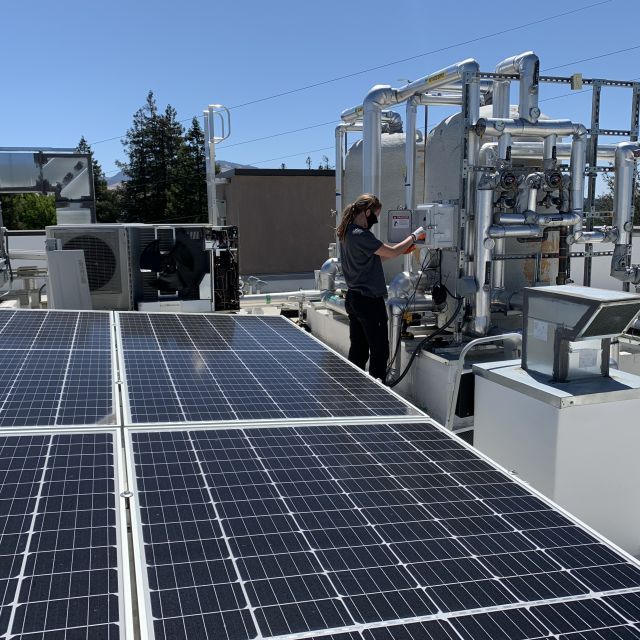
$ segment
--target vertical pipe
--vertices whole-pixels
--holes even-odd
[[[207,198],[208,222],[212,225],[213,215],[213,201],[215,197],[213,193],[213,184],[214,176],[212,176],[209,147],[210,143],[210,136],[208,110],[203,110],[204,132],[204,140],[205,138],[204,150],[206,170]]]
[[[509,118],[510,114],[510,92],[511,82],[508,80],[494,80],[492,84],[493,101],[492,114],[493,118]],[[492,283],[494,288],[500,290],[504,289],[505,275],[505,260],[495,260],[492,264]],[[498,159],[506,159],[507,151],[508,147],[511,146],[511,136],[507,135],[502,135],[498,141]],[[506,239],[496,239],[494,249],[494,255],[503,257],[506,250]]]
[[[406,133],[405,144],[405,208],[411,210],[415,209],[414,184],[415,165],[416,135],[417,101],[415,97],[411,97],[407,102],[406,107],[406,112],[405,129]]]
[[[336,213],[336,231],[340,225],[342,217],[343,203],[342,195],[343,181],[343,143],[345,135],[345,130],[342,125],[338,125],[335,130],[335,191]],[[335,240],[336,248],[336,258],[339,263],[341,259],[341,252],[340,241],[336,234]]]
[[[575,134],[572,141],[570,163],[571,183],[570,190],[571,212],[580,215],[580,222],[574,226],[574,234],[580,234],[583,229],[584,199],[584,191],[586,159],[586,130],[582,126],[580,132]]]
[[[215,162],[215,137],[214,108],[209,106],[207,111],[209,135],[208,140],[208,149],[211,178],[211,197],[209,209],[209,224],[216,225],[220,224],[217,199]]]
[[[465,233],[465,243],[464,247],[468,257],[473,254],[477,224],[473,219],[475,200],[474,194],[476,181],[473,169],[478,163],[479,151],[479,137],[471,125],[475,124],[479,118],[480,112],[480,80],[476,77],[463,79],[463,96],[467,96],[463,101],[463,108],[466,112],[465,124],[470,126],[467,135],[467,172],[465,199],[466,216]],[[468,260],[466,270],[466,275],[473,277],[474,273],[474,263]],[[479,69],[479,65],[474,63],[475,74]]]
[[[419,99],[414,96],[408,99],[406,106],[405,135],[405,208],[410,211],[413,211],[415,207],[415,191],[414,187],[415,165],[417,104]],[[403,263],[404,270],[410,274],[412,271],[412,254],[409,253],[404,256]]]
[[[472,322],[472,331],[481,336],[486,335],[489,329],[491,312],[490,304],[491,300],[491,289],[488,271],[491,258],[491,251],[488,247],[488,230],[492,223],[493,209],[493,189],[488,176],[482,179],[486,184],[481,184],[476,192],[476,228],[474,254],[476,289],[474,297],[474,316]]]
[[[551,169],[555,165],[556,153],[557,135],[553,134],[544,138],[543,145],[543,167],[546,171],[546,169]]]

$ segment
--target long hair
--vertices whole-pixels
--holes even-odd
[[[359,196],[357,200],[346,207],[343,212],[341,221],[336,230],[337,235],[340,240],[344,240],[347,228],[361,212],[369,210],[376,212],[382,208],[380,200],[373,194],[366,193]]]

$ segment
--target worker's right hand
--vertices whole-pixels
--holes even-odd
[[[414,242],[423,241],[426,239],[426,234],[425,229],[421,226],[412,232],[411,236],[413,236]]]

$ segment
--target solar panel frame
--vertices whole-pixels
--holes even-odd
[[[72,345],[60,347],[32,345],[38,332],[34,333],[31,337],[16,338],[21,343],[19,347],[4,346],[0,345],[0,353],[10,353],[21,362],[20,368],[24,367],[28,360],[28,354],[49,355],[59,354],[66,358],[64,369],[64,377],[57,396],[58,407],[53,424],[30,424],[14,426],[0,424],[0,430],[9,429],[22,430],[77,429],[122,427],[122,412],[119,379],[119,366],[114,327],[115,322],[114,313],[110,311],[85,311],[38,309],[2,309],[0,312],[11,312],[11,320],[15,319],[16,314],[23,314],[27,317],[33,318],[42,313],[43,321],[40,325],[41,329],[48,318],[64,314],[77,316],[77,323],[82,319],[82,314],[98,315],[109,318],[109,346],[100,345],[93,349],[84,342],[79,348]],[[61,419],[65,394],[74,387],[67,386],[67,377],[78,363],[75,359],[85,353],[109,351],[110,357],[109,373],[111,381],[111,412],[99,421],[74,423]],[[8,323],[0,325],[0,338]],[[79,336],[77,324],[73,334]]]
[[[123,444],[123,429],[118,426],[87,429],[48,427],[38,428],[0,429],[0,437],[45,436],[49,435],[53,437],[69,435],[74,436],[105,434],[113,436],[114,496],[114,506],[117,564],[118,596],[118,626],[121,640],[130,640],[137,637],[133,611],[133,595],[126,504],[128,497],[127,474]],[[59,638],[61,632],[64,636],[65,631],[42,630],[16,635],[10,637],[47,637],[51,634]],[[21,569],[16,590],[17,599],[20,587],[24,574]],[[36,509],[32,516],[35,521],[39,513]],[[17,607],[29,603],[17,603]],[[23,568],[26,566],[26,559]]]
[[[146,317],[166,317],[169,321],[177,316],[181,318],[212,317],[237,322],[238,317],[241,322],[259,322],[262,318],[258,316],[207,313],[179,314],[156,312],[114,312],[119,375],[122,392],[121,403],[124,426],[147,427],[173,427],[177,424],[185,426],[219,424],[232,422],[237,424],[250,422],[250,418],[225,418],[219,419],[160,421],[136,422],[133,418],[125,358],[127,352],[138,351],[148,353],[160,353],[164,360],[159,342],[151,349],[148,341],[143,341],[139,348],[126,349],[126,340],[123,336],[120,319],[124,316]],[[311,353],[329,353],[336,357],[359,376],[363,376],[367,383],[375,385],[382,393],[396,401],[411,414],[372,414],[316,417],[301,417],[289,418],[285,416],[272,418],[255,418],[262,424],[271,424],[275,426],[281,424],[317,424],[324,420],[338,421],[342,424],[363,423],[380,421],[389,422],[403,422],[409,420],[428,418],[428,415],[391,389],[361,370],[339,353],[283,316],[267,316],[271,322],[281,322],[283,327],[293,329],[313,342],[314,348],[307,350],[298,350],[296,346],[288,347],[302,352],[307,351]],[[194,339],[195,348],[188,351],[201,355],[202,351],[213,353],[217,351],[235,353],[236,349],[230,346],[226,349],[199,349]],[[246,351],[251,351],[251,345],[247,345]],[[170,372],[170,366],[166,363],[165,368]],[[175,391],[174,381],[169,381]]]
[[[251,421],[201,425],[175,425],[170,429],[157,429],[142,425],[123,428],[126,454],[127,472],[133,494],[131,506],[131,530],[138,596],[139,620],[142,638],[155,638],[151,622],[153,618],[149,584],[145,560],[143,529],[137,501],[137,474],[132,436],[136,433],[160,433],[170,431],[178,433],[223,430],[246,430],[279,427],[312,427],[308,420],[297,420],[279,424]],[[532,602],[517,602],[443,613],[361,623],[339,627],[263,637],[300,639],[341,638],[349,638],[351,633],[355,638],[368,637],[364,631],[412,624],[418,622],[436,624],[436,621],[451,621],[455,619],[497,612],[526,611],[531,607],[596,600],[600,602],[607,598],[629,594],[640,596],[640,585],[599,592],[550,598]],[[423,419],[396,421],[370,420],[366,422],[348,422],[341,419],[316,420],[312,425],[329,429],[335,426],[402,424],[413,425],[432,425],[496,470],[506,474],[511,481],[522,487],[525,496],[533,496],[543,502],[555,512],[560,514],[608,548],[621,556],[636,568],[640,569],[640,560],[635,558],[509,471],[431,419]],[[455,632],[451,631],[452,637],[458,637]],[[251,599],[245,594],[248,604]],[[577,631],[576,638],[581,635]]]

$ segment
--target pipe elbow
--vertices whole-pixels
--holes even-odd
[[[574,126],[574,128],[573,135],[575,139],[579,139],[583,138],[587,135],[588,131],[586,127],[583,124],[577,123]]]
[[[398,103],[395,97],[396,92],[388,85],[376,85],[370,89],[363,102],[363,108],[365,109],[373,107],[380,109],[383,107]]]
[[[480,72],[480,65],[475,59],[471,58],[470,59],[466,59],[458,63],[458,72],[460,76],[466,73],[474,74]]]
[[[616,145],[615,158],[616,163],[627,161],[636,161],[640,156],[640,143],[636,142],[623,142]]]

